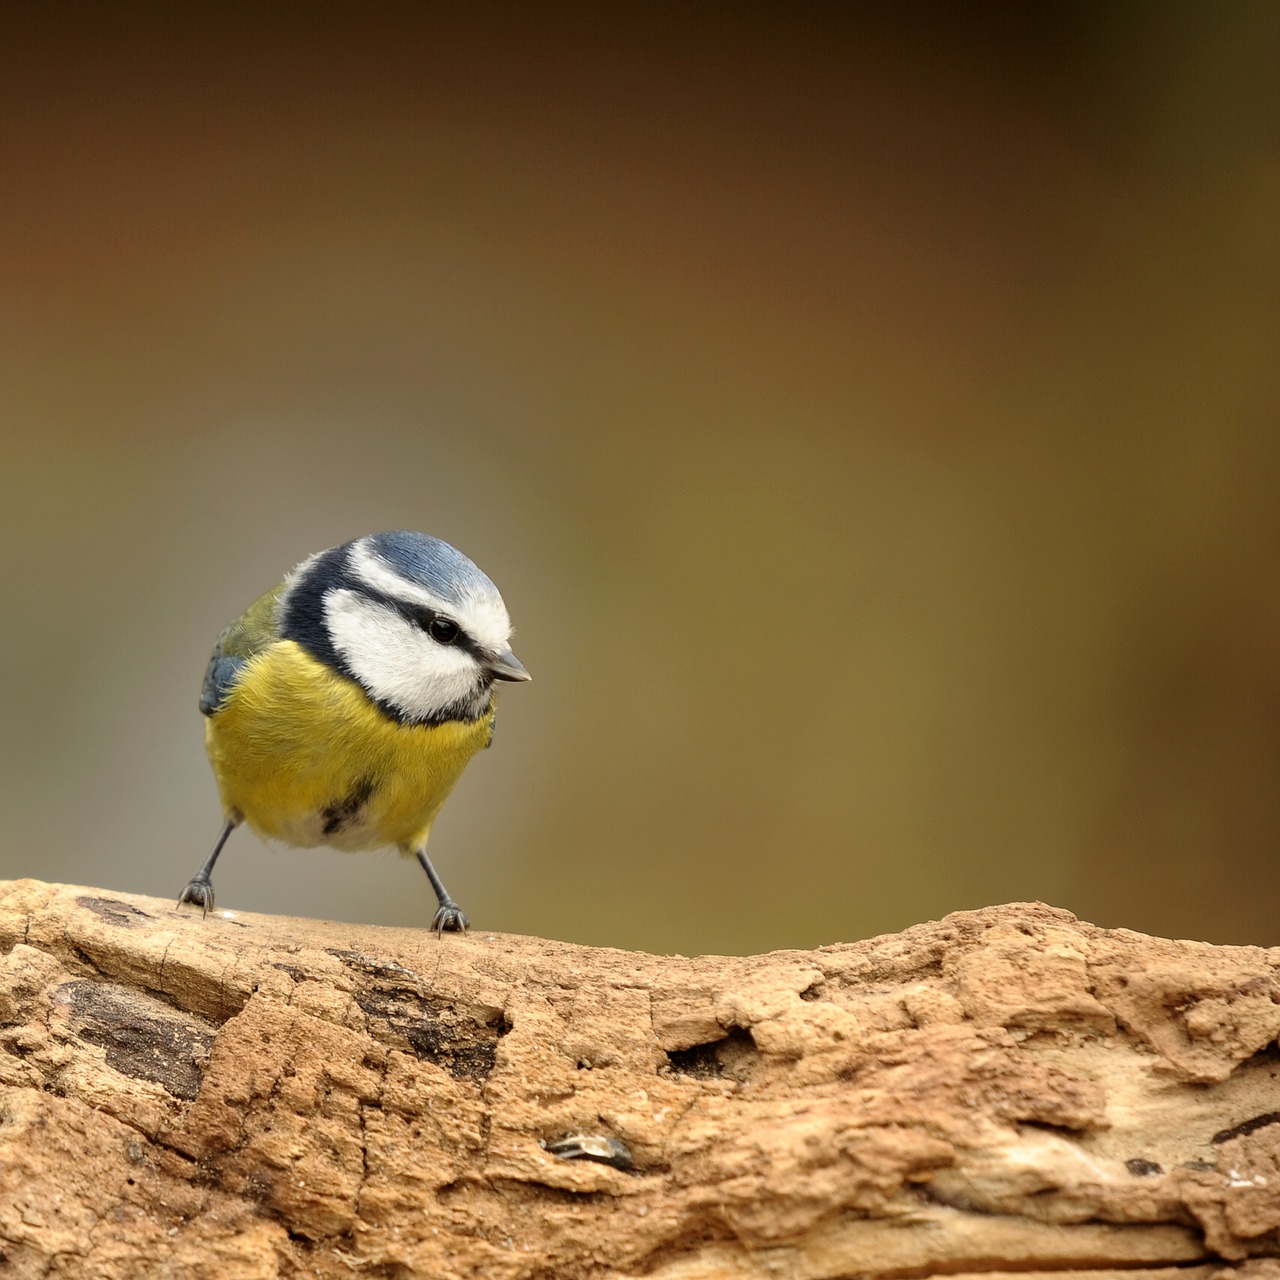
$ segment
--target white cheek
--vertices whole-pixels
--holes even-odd
[[[360,683],[377,698],[414,719],[426,719],[475,692],[478,669],[473,659],[464,650],[440,645],[394,610],[343,588],[327,593],[324,604],[325,616],[332,642]]]

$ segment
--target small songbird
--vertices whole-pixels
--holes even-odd
[[[433,822],[470,758],[493,739],[496,681],[527,681],[530,675],[510,650],[510,618],[496,586],[470,560],[443,541],[414,532],[396,531],[369,535],[310,556],[221,632],[210,660],[199,704],[206,718],[206,746],[223,804],[225,823],[209,857],[178,897],[207,911],[215,904],[211,873],[229,834],[243,821],[263,837],[306,848],[323,844],[351,852],[393,846],[419,860],[439,901],[432,929],[465,931],[469,922],[427,858],[426,845]]]

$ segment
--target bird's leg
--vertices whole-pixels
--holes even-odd
[[[430,927],[434,932],[452,931],[466,932],[470,922],[459,906],[450,896],[423,849],[418,849],[415,854],[426,874],[437,897],[439,905]]]
[[[202,866],[182,890],[176,905],[181,906],[185,901],[201,907],[204,917],[213,908],[215,899],[211,877],[214,866],[228,838],[242,820],[238,813],[227,817],[225,824],[210,854]]]

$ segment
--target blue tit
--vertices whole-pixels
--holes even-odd
[[[263,837],[306,848],[324,844],[349,852],[393,846],[419,860],[439,900],[433,930],[465,930],[469,922],[428,859],[425,848],[433,822],[469,760],[493,739],[496,682],[530,679],[510,648],[511,622],[493,581],[450,544],[415,532],[398,531],[369,535],[310,556],[224,630],[213,648],[199,704],[205,718],[207,748],[226,819],[211,854],[178,898],[208,911],[214,905],[212,870],[229,836],[243,822]]]

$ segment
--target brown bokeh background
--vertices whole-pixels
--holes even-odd
[[[534,683],[503,690],[496,747],[473,764],[436,828],[432,850],[449,886],[481,926],[655,950],[744,951],[849,939],[992,901],[1041,897],[1104,924],[1223,941],[1280,944],[1280,76],[1280,10],[1273,5],[1086,4],[890,8],[589,6],[293,10],[272,20],[224,6],[179,19],[162,10],[47,8],[0,51],[0,343],[3,723],[1,872],[173,895],[202,859],[220,821],[194,701],[217,630],[305,553],[375,528],[416,527],[455,542],[501,585]],[[433,905],[418,868],[387,856],[268,850],[239,834],[218,874],[219,906],[421,924]]]

